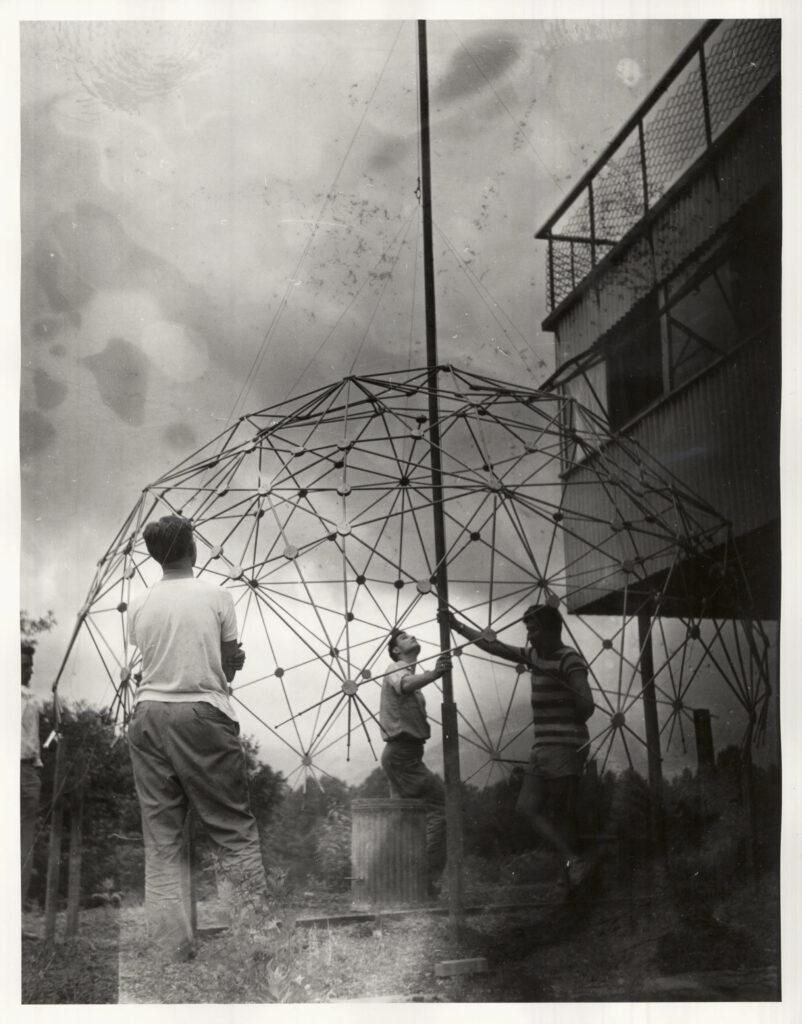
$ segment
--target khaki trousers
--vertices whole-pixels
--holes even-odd
[[[129,726],[128,739],[142,821],[145,855],[146,908],[149,934],[167,960],[183,960],[192,955],[194,935],[188,911],[184,835],[184,825],[190,805],[204,825],[220,856],[220,869],[240,899],[260,896],[266,887],[257,826],[250,808],[245,759],[238,739],[239,725],[212,705],[202,701],[179,703],[140,701]]]
[[[20,784],[21,796],[20,800],[21,824],[21,892],[22,908],[24,912],[33,866],[33,857],[41,789],[40,770],[30,763],[20,762]]]
[[[430,882],[437,881],[442,873],[446,862],[446,843],[445,794],[443,784],[423,763],[424,742],[409,739],[400,739],[385,743],[380,763],[389,781],[392,795],[397,797],[421,799],[427,803],[426,832],[427,867]]]

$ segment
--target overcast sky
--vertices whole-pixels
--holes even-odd
[[[217,433],[233,414],[257,409],[353,372],[388,370],[425,363],[419,230],[415,21],[274,23],[28,23],[22,27],[22,338],[21,419],[23,524],[22,603],[32,613],[52,608],[65,627],[81,603],[92,569],[143,486]],[[533,232],[699,25],[692,22],[529,23],[452,21],[429,23],[435,240],[440,358],[505,379],[544,380],[553,365],[553,339],[539,330],[544,311],[544,253]]]
[[[3,509],[11,589],[6,610],[8,663],[16,657],[16,591],[29,612],[56,611],[59,628],[40,645],[34,688],[46,693],[100,557],[143,487],[239,414],[345,374],[422,364],[424,356],[419,277],[411,299],[412,249],[418,238],[414,24],[401,22],[312,25],[184,26],[182,32],[133,26],[126,42],[107,32],[46,24],[53,17],[164,16],[164,3],[49,3],[2,4],[8,172],[5,264],[8,361],[3,382],[9,438],[14,438],[18,397],[22,423],[20,584],[17,588],[17,512]],[[544,379],[553,362],[552,339],[538,330],[544,312],[545,256],[533,233],[694,31],[694,22],[561,25],[489,22],[488,9],[525,16],[535,5],[463,2],[458,11],[483,18],[429,24],[440,357],[497,377]],[[799,22],[792,1],[715,4],[653,2],[641,5],[650,15],[771,16],[783,11],[786,53],[799,54]],[[785,351],[783,408],[786,463],[796,467],[799,365],[795,346]],[[798,778],[798,687],[784,694],[786,786]],[[798,260],[798,199],[794,189],[785,192],[785,264]],[[798,120],[799,76],[793,60],[784,67],[785,122]],[[385,256],[401,253],[381,300],[364,282]],[[22,214],[21,359],[19,380],[14,360],[18,328],[18,193]],[[786,789],[784,837],[799,843],[798,792]],[[786,334],[799,324],[798,290],[785,286]],[[608,1],[579,13],[629,16],[635,5]],[[799,473],[784,475],[784,509],[798,502]],[[798,175],[798,126],[784,141],[784,155]],[[783,579],[784,607],[797,606],[799,584],[790,572]],[[537,12],[577,17],[577,3],[538,5]],[[18,123],[25,162],[20,193],[14,160]],[[799,893],[798,873],[784,879],[784,898],[793,908]],[[65,682],[66,696],[81,696],[81,670],[73,669]],[[5,488],[16,497],[17,463],[11,450]],[[782,538],[785,563],[793,565],[796,540],[788,529]],[[219,7],[262,15],[263,4],[244,2]],[[12,715],[6,751],[12,761],[17,740]],[[44,19],[27,27],[17,47],[17,19]],[[189,17],[195,5],[181,3],[181,17]]]
[[[101,555],[145,486],[221,430],[232,418],[353,373],[396,370],[426,362],[420,236],[416,23],[412,21],[59,22],[42,20],[21,25],[21,606],[36,615],[52,608],[60,625],[39,647],[35,687],[47,692]],[[439,356],[470,371],[537,385],[554,367],[553,337],[539,330],[545,311],[545,250],[533,234],[702,23],[698,21],[510,21],[432,19],[428,28]],[[61,685],[65,697],[87,696],[79,651]]]

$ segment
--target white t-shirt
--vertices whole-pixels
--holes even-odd
[[[221,662],[221,642],[237,640],[237,625],[233,599],[228,591],[201,578],[189,577],[159,581],[145,593],[131,600],[128,613],[129,638],[142,654],[142,680],[136,695],[136,701],[151,700],[170,702],[205,701],[214,705],[235,721],[236,717],[228,697],[228,688]]]
[[[21,686],[21,693],[22,706],[21,715],[21,760],[33,760],[36,767],[41,767],[39,732],[39,716],[44,704],[43,698],[26,686]]]

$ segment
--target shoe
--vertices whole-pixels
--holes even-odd
[[[180,964],[192,961],[196,955],[196,950],[194,941],[190,940],[184,940],[173,950],[168,952],[164,959],[165,964]]]
[[[599,863],[598,858],[591,856],[576,856],[564,862],[562,868],[562,883],[570,890],[576,888],[595,871]]]
[[[282,931],[284,927],[284,921],[276,915],[278,909],[274,901],[265,893],[259,893],[249,898],[246,908],[253,924],[263,931]]]

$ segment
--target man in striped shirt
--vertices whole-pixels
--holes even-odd
[[[535,731],[534,743],[518,800],[517,809],[528,818],[536,834],[550,844],[560,855],[569,884],[576,879],[576,855],[573,848],[573,823],[578,784],[587,756],[589,735],[586,723],[595,708],[589,685],[587,665],[579,653],[562,643],[562,617],[558,609],[547,605],[533,605],[522,616],[528,638],[526,647],[515,647],[484,636],[482,631],[472,629],[450,616],[449,625],[455,632],[473,642],[486,653],[530,668],[532,689],[531,699]]]

